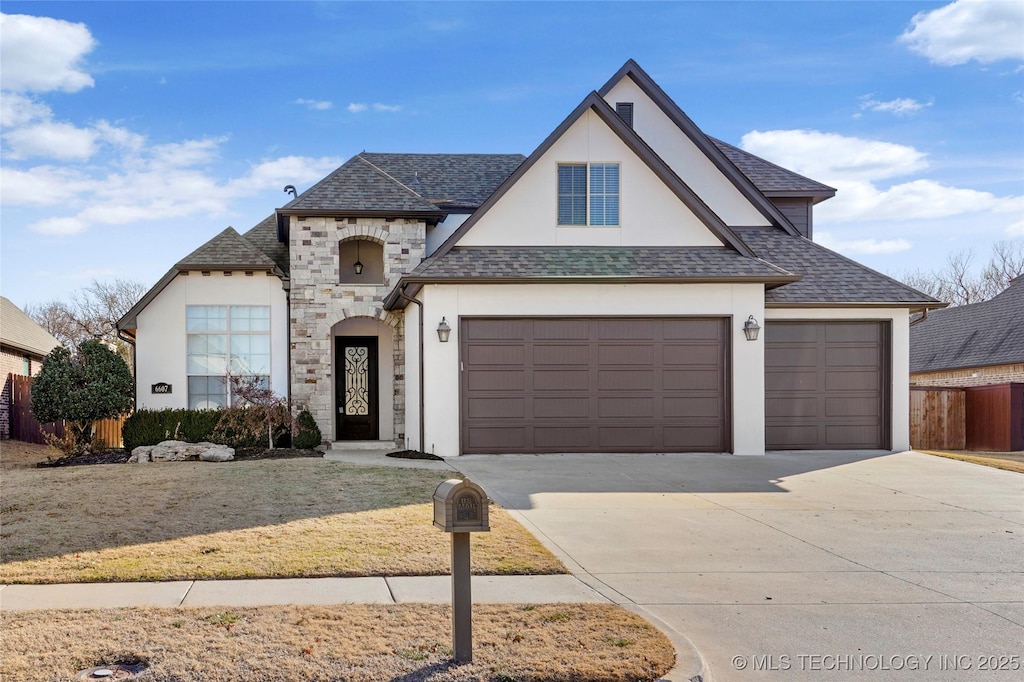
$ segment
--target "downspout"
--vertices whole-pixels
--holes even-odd
[[[910,328],[926,320],[928,316],[928,312],[929,312],[927,308],[924,308],[922,315],[918,319],[910,321],[909,326]]]
[[[419,448],[421,452],[426,452],[425,444],[424,403],[425,390],[424,385],[424,314],[422,302],[407,295],[403,287],[397,290],[399,295],[403,300],[417,305],[419,309],[418,322],[419,364],[418,370],[419,382]]]

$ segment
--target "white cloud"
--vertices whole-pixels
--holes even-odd
[[[10,159],[23,159],[37,157],[64,160],[87,160],[94,154],[97,134],[94,130],[79,128],[71,124],[48,121],[6,131],[4,137],[8,150],[6,156]]]
[[[374,103],[373,106],[374,111],[381,112],[397,112],[401,110],[401,105],[392,105],[380,103]]]
[[[868,254],[872,255],[897,253],[909,250],[912,246],[910,242],[903,238],[886,240],[871,239],[849,240],[844,241],[827,232],[820,232],[815,235],[815,241],[830,249],[851,255],[862,254]]]
[[[85,25],[44,17],[21,15],[0,14],[0,86],[3,90],[21,92],[44,92],[58,90],[72,93],[95,84],[92,77],[80,69],[80,61],[95,47],[96,42]]]
[[[365,103],[358,103],[354,102],[347,105],[347,110],[352,113],[359,113],[364,112],[371,108],[376,112],[398,112],[403,108],[399,105],[395,105],[380,103],[373,103],[372,105],[368,105]]]
[[[342,160],[335,157],[327,157],[313,158],[297,156],[287,156],[253,165],[246,176],[231,180],[227,185],[228,192],[233,195],[242,195],[251,194],[267,189],[282,189],[286,184],[300,185],[318,181],[341,164]]]
[[[1024,60],[1024,4],[1017,0],[958,0],[941,8],[916,14],[911,21],[911,26],[898,38],[912,50],[941,65],[958,65],[974,60],[984,64],[1006,59]]]
[[[32,205],[68,205],[80,194],[95,189],[95,183],[82,177],[78,172],[70,168],[60,168],[52,166],[41,166],[23,170],[11,168],[9,164],[0,167],[0,205],[7,206]]]
[[[1007,236],[1012,238],[1015,237],[1024,237],[1024,220],[1013,223],[1006,227],[1004,231]]]
[[[60,218],[50,218],[39,221],[31,225],[29,228],[36,232],[47,235],[64,236],[78,234],[83,232],[88,228],[88,224],[84,221],[76,217],[64,217]]]
[[[999,197],[984,191],[949,186],[930,179],[917,179],[881,187],[882,181],[911,175],[927,169],[926,154],[908,146],[806,130],[751,132],[742,138],[741,147],[773,162],[836,188],[837,197],[815,208],[816,223],[833,223],[875,220],[904,221],[941,218],[979,212],[1007,212],[1024,209],[1024,197]]]
[[[927,168],[926,154],[908,146],[810,130],[775,130],[771,131],[753,131],[743,136],[741,143],[742,148],[782,166],[826,183],[832,183],[842,180],[876,180],[907,175]]]
[[[368,107],[365,103],[351,103],[347,106],[347,110],[352,113],[358,113],[366,111]]]
[[[52,116],[52,111],[48,106],[33,99],[16,93],[4,92],[0,98],[0,126],[7,128],[24,125],[36,120],[49,120]]]
[[[888,113],[892,113],[898,116],[903,116],[912,114],[932,105],[932,101],[924,103],[918,101],[911,98],[899,98],[887,101],[880,101],[875,99],[870,94],[861,98],[860,109],[878,112]]]
[[[300,98],[295,100],[295,104],[303,105],[312,110],[321,111],[331,109],[333,105],[333,103],[329,101],[325,101]]]

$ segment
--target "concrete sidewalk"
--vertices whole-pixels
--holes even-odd
[[[97,583],[42,585],[0,585],[0,611],[53,609],[138,607],[309,605],[424,603],[451,603],[451,576],[407,576],[397,577],[185,581],[145,583]],[[479,603],[606,603],[610,601],[572,575],[546,576],[473,576],[472,581],[473,601]]]

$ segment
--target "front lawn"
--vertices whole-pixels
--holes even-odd
[[[223,463],[185,462],[101,465],[58,468],[19,468],[5,462],[0,509],[0,583],[51,583],[344,576],[439,575],[450,572],[448,535],[432,527],[432,492],[450,474],[432,470],[358,466],[318,459],[286,459]],[[475,574],[540,574],[565,573],[563,565],[496,504],[490,514],[492,532],[473,537],[473,569]]]

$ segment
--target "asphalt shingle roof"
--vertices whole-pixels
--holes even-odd
[[[275,263],[271,258],[252,243],[241,236],[233,228],[229,227],[201,246],[176,264],[177,269],[210,267],[215,268],[236,268],[248,266],[262,268],[274,267]]]
[[[363,152],[353,158],[285,206],[281,210],[440,212],[440,208],[477,208],[494,190],[526,158],[517,154],[392,154]]]
[[[793,236],[776,229],[756,228],[733,228],[739,237],[762,259],[802,276],[801,280],[766,292],[766,304],[835,303],[851,303],[938,304],[937,300],[869,268],[846,258],[801,236]]]
[[[515,279],[608,278],[647,278],[708,279],[793,277],[790,272],[760,260],[747,257],[725,247],[455,247],[441,257],[426,260],[410,274],[409,278],[450,279],[502,278]]]
[[[18,307],[5,297],[0,297],[0,343],[7,346],[39,356],[45,356],[56,347],[62,345],[53,336],[40,326]]]
[[[1004,291],[988,301],[930,312],[927,318],[910,328],[910,372],[920,372],[1015,363],[1024,363],[1024,336],[1020,333],[1024,322],[1024,278],[1018,278]]]
[[[713,144],[763,193],[783,192],[825,194],[833,194],[837,191],[833,188],[781,167],[720,140],[709,137]]]
[[[275,215],[271,215],[243,234],[242,237],[273,261],[283,273],[288,274],[290,270],[289,255],[289,246],[277,240],[277,221]]]

